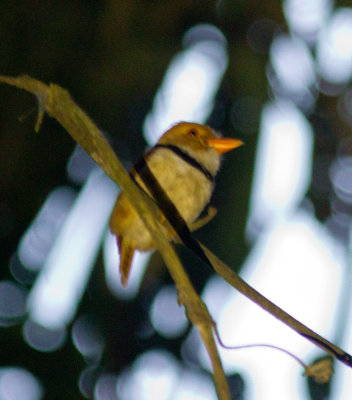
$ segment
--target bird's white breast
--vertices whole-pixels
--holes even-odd
[[[212,183],[205,177],[203,173],[179,157],[179,156],[168,149],[157,149],[148,159],[148,166],[159,182],[162,187],[187,223],[193,222],[199,215],[209,201],[213,188]]]

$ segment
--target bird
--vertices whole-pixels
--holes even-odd
[[[220,167],[222,154],[242,145],[242,141],[235,138],[225,138],[208,126],[192,122],[179,122],[171,127],[160,137],[158,141],[142,158],[162,189],[187,224],[194,224],[209,202],[214,188],[214,179]],[[144,252],[154,250],[156,246],[148,230],[122,190],[118,196],[110,217],[109,225],[111,233],[116,236],[118,249],[120,256],[120,263],[119,268],[122,286],[127,285],[133,257],[136,250]],[[141,188],[151,195],[142,178],[140,169],[136,165],[130,170],[130,175]],[[166,234],[170,240],[175,233],[165,226]]]

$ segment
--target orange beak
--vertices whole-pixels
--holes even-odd
[[[240,146],[244,145],[244,142],[238,139],[232,138],[218,138],[214,139],[209,139],[208,141],[208,145],[209,145],[215,149],[218,154],[222,154],[227,152]]]

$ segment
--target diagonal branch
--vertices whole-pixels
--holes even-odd
[[[28,91],[35,95],[39,102],[39,112],[35,130],[38,130],[45,110],[52,118],[53,116],[96,162],[124,191],[129,200],[141,217],[146,226],[149,230],[165,262],[178,290],[179,303],[184,305],[188,319],[197,327],[212,362],[214,380],[219,400],[231,400],[225,375],[214,339],[212,319],[206,307],[194,289],[174,249],[162,231],[159,223],[161,214],[155,203],[139,189],[137,185],[132,181],[103,135],[91,120],[74,102],[67,91],[56,85],[52,84],[48,86],[28,76],[21,76],[16,78],[0,76],[0,82],[9,84]]]
[[[310,341],[318,347],[346,365],[352,368],[352,359],[351,355],[347,353],[337,346],[324,338],[296,319],[265,297],[253,288],[242,279],[238,275],[219,259],[208,249],[200,243],[203,250],[210,261],[216,273],[219,275],[233,287],[245,296],[295,331],[300,335]]]

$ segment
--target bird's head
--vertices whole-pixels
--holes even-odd
[[[179,147],[180,149],[184,151],[215,175],[220,165],[220,158],[222,154],[242,145],[244,144],[241,140],[233,138],[225,138],[209,127],[200,124],[188,122],[180,122],[172,127],[163,134],[157,144],[166,145],[171,145]]]

